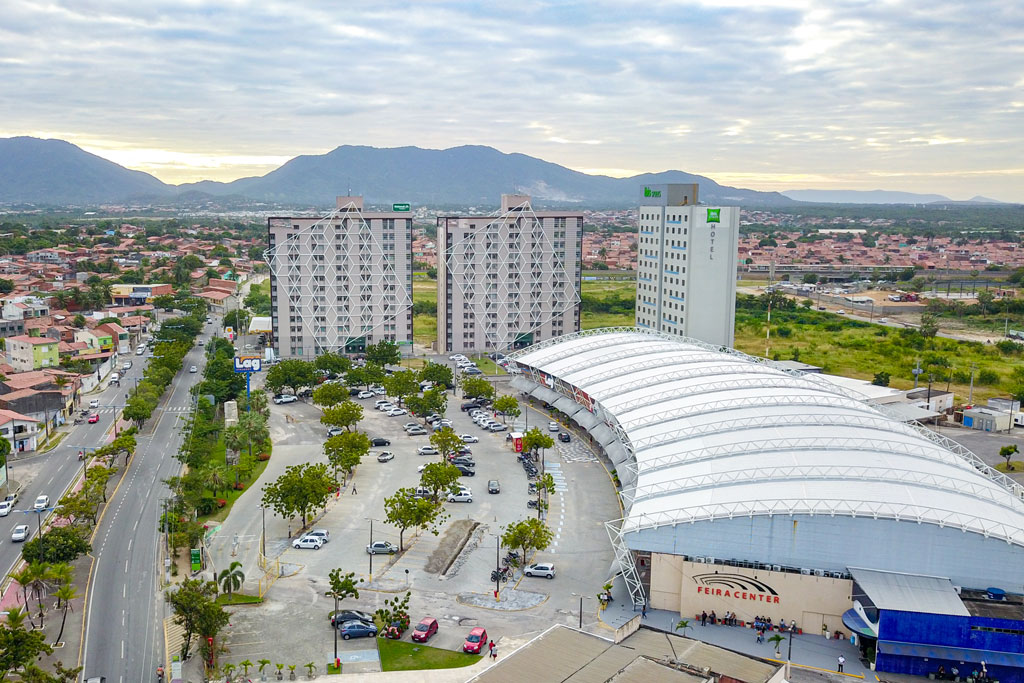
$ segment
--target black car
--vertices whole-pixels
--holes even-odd
[[[459,470],[461,475],[466,476],[475,476],[475,470],[474,468],[461,463],[454,463]]]
[[[387,446],[391,445],[391,441],[385,438],[381,437],[375,437],[370,440],[371,446]]]
[[[571,438],[570,435],[566,432],[560,432],[558,436],[559,441],[567,443],[570,442]]]
[[[498,480],[490,480],[488,483],[488,492],[491,494],[496,494],[500,493],[500,484]]]
[[[460,408],[463,413],[464,412],[481,407],[479,402],[474,401],[469,402],[461,403]]]
[[[451,463],[457,466],[460,465],[464,465],[470,467],[475,467],[475,462],[472,457],[465,456],[462,456],[451,459]]]
[[[375,622],[372,614],[357,610],[341,610],[331,615],[331,625],[336,626],[345,622],[355,620],[371,624]]]

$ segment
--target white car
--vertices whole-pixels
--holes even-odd
[[[423,446],[417,450],[418,455],[438,455],[439,451],[432,446]]]
[[[535,577],[543,577],[549,579],[553,579],[555,576],[555,565],[552,563],[537,563],[526,566],[523,571],[524,576]]]
[[[381,396],[385,396],[386,392],[385,388],[381,386],[370,386],[370,390],[374,395]]]
[[[447,498],[448,502],[461,502],[472,503],[472,491],[468,489],[462,489],[455,493],[450,493]]]
[[[389,402],[385,402],[377,405],[377,409],[381,411],[386,413],[396,408],[397,407]]]
[[[471,434],[463,434],[458,437],[465,443],[479,443],[479,438]]]
[[[506,425],[498,423],[493,423],[488,425],[487,429],[491,432],[495,432],[504,431],[508,428]]]
[[[100,403],[99,399],[92,399],[89,404],[89,408],[92,409],[98,408],[100,405]]]
[[[327,529],[313,529],[305,535],[310,536],[321,538],[324,544],[328,543],[330,539],[330,533]]]
[[[50,501],[49,497],[45,495],[38,496],[33,505],[33,509],[38,510],[42,510],[49,507]]]
[[[21,525],[18,525],[13,528],[11,539],[15,542],[25,541],[28,537],[30,533],[30,527],[26,523]]]
[[[389,417],[393,417],[405,415],[408,413],[404,408],[397,408],[393,408],[386,413]]]
[[[316,536],[312,536],[307,534],[293,541],[293,548],[300,549],[320,549],[324,544],[324,540]]]
[[[380,406],[387,404],[391,404],[389,403],[391,402],[386,399],[379,399],[375,401],[375,407],[380,408]]]
[[[548,425],[548,430],[551,432],[556,432],[560,431],[560,428],[557,422],[549,422]]]
[[[407,430],[407,434],[410,436],[422,436],[428,434],[427,430],[421,427],[412,428]]]
[[[197,366],[193,365],[191,366],[190,367],[189,372],[193,374],[197,373],[198,369]]]
[[[273,401],[276,404],[285,404],[295,402],[298,400],[297,396],[290,394],[279,394],[274,396]]]
[[[13,502],[9,501],[0,501],[0,517],[4,517],[8,516],[13,507]]]
[[[357,399],[366,399],[373,398],[375,394],[372,391],[360,391],[357,395]]]
[[[376,456],[377,461],[382,463],[391,461],[395,458],[393,452],[388,451],[384,451]]]
[[[417,422],[409,422],[402,426],[407,431],[414,428],[419,428],[422,426]]]
[[[462,354],[453,354],[448,357],[449,361],[450,360],[456,361],[465,360],[466,356]]]

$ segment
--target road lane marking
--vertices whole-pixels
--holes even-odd
[[[130,539],[129,542],[127,551],[130,553],[133,540],[134,539]],[[136,524],[137,526],[137,521]]]
[[[126,598],[126,589],[127,587],[125,583],[123,586],[122,597],[125,598]]]
[[[129,572],[128,571],[128,566],[129,562],[126,558],[125,563],[125,573]]]
[[[125,655],[125,642],[122,638],[121,645],[121,658],[124,659]]]

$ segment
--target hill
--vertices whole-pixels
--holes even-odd
[[[789,190],[781,193],[787,197],[800,202],[846,204],[925,204],[935,202],[949,202],[950,198],[936,194],[922,194],[906,192],[879,190],[864,191],[848,190],[823,190],[805,189],[803,190]]]

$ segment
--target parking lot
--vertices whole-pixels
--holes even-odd
[[[368,555],[364,547],[372,540],[399,543],[399,531],[384,521],[383,499],[401,487],[415,487],[419,481],[417,466],[440,458],[416,455],[417,448],[429,444],[429,436],[407,436],[401,426],[416,419],[407,415],[389,417],[373,408],[376,397],[356,401],[364,406],[364,418],[358,428],[370,436],[390,439],[391,444],[372,448],[355,475],[314,526],[330,530],[331,540],[319,550],[291,548],[289,535],[298,533],[292,523],[267,515],[267,553],[297,572],[276,582],[262,606],[238,610],[229,637],[230,661],[287,656],[307,661],[325,661],[333,655],[333,634],[327,618],[334,602],[326,597],[329,572],[337,567],[357,573],[371,589],[362,591],[359,599],[345,600],[343,608],[373,611],[387,598],[411,590],[410,616],[414,625],[423,615],[437,618],[441,627],[429,645],[458,651],[470,627],[485,625],[492,640],[542,630],[555,621],[578,624],[579,595],[593,596],[609,577],[613,556],[603,522],[621,515],[606,471],[577,439],[548,450],[544,458],[556,480],[556,494],[551,498],[547,521],[555,536],[553,545],[533,560],[556,563],[557,578],[517,578],[502,587],[526,593],[538,607],[516,612],[478,606],[494,589],[489,577],[496,561],[497,539],[505,525],[538,513],[527,507],[529,481],[505,437],[506,432],[490,433],[479,429],[459,407],[462,399],[450,396],[447,413],[457,434],[475,434],[480,442],[469,444],[476,462],[476,475],[459,479],[473,490],[472,502],[444,503],[450,516],[437,537],[429,532],[405,533],[405,552],[396,556]],[[321,446],[327,435],[315,406],[300,402],[272,407],[271,427],[275,444],[272,472],[303,461],[324,462]],[[447,530],[460,519],[480,524],[461,557],[446,575],[437,558]],[[339,643],[339,651],[350,653],[356,670],[375,670],[373,642],[364,638]],[[587,597],[584,622],[594,625],[597,605]],[[549,418],[534,410],[529,424],[545,427]],[[384,449],[396,454],[393,460],[381,464],[374,456]],[[501,493],[487,494],[487,482],[492,478],[500,481]]]

